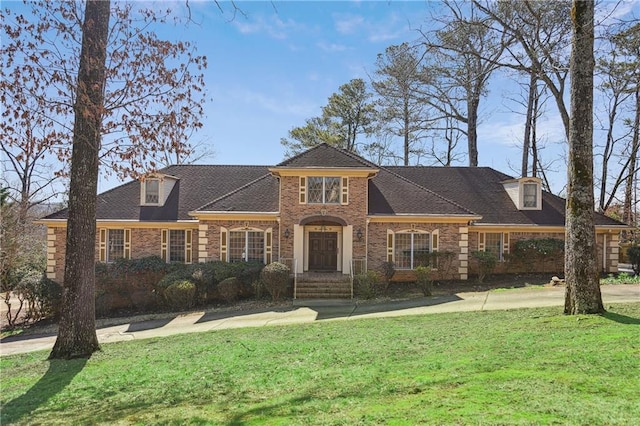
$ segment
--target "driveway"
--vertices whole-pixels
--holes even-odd
[[[364,303],[316,301],[304,304],[299,302],[284,307],[249,311],[223,312],[195,312],[170,318],[133,322],[97,329],[99,342],[103,343],[160,337],[178,334],[236,328],[307,323],[316,321],[343,320],[366,318],[392,317],[452,312],[499,310],[540,307],[564,306],[564,287],[535,287],[519,289],[479,292],[459,293],[455,295],[423,298],[370,304]],[[55,334],[37,335],[14,336],[3,339],[0,343],[0,356],[51,349],[55,341]],[[614,303],[629,303],[640,302],[640,285],[603,285],[601,289],[605,306]]]

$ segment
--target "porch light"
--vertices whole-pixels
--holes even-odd
[[[361,229],[358,229],[356,234],[358,241],[361,241],[363,237],[363,233]]]
[[[290,234],[290,232],[288,228],[284,231],[284,236],[287,240],[289,238]]]

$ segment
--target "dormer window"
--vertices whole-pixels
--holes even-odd
[[[523,183],[523,208],[537,208],[538,204],[537,200],[538,200],[538,183]]]
[[[155,205],[159,204],[160,194],[160,179],[150,178],[144,181],[144,204]]]
[[[542,210],[542,199],[541,180],[536,177],[525,177],[523,178],[511,179],[502,182],[505,190],[518,210]]]

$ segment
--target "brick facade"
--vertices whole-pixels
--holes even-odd
[[[115,229],[130,229],[131,258],[162,255],[162,229],[192,229],[191,253],[193,262],[221,260],[221,230],[253,230],[265,232],[265,239],[269,234],[271,241],[269,257],[272,261],[297,258],[298,263],[303,261],[302,257],[308,257],[308,231],[318,229],[324,225],[340,229],[339,248],[345,251],[339,255],[338,269],[348,274],[350,266],[343,263],[352,260],[360,261],[370,269],[378,269],[388,258],[388,234],[409,231],[437,234],[438,252],[453,253],[445,267],[439,263],[435,277],[439,279],[466,279],[478,271],[477,263],[471,254],[479,248],[479,233],[485,231],[479,226],[469,225],[466,220],[443,217],[435,219],[417,216],[413,220],[403,216],[391,217],[369,216],[368,194],[369,180],[367,173],[356,169],[337,170],[332,168],[323,175],[315,168],[310,176],[340,177],[342,185],[347,178],[348,188],[341,187],[340,203],[309,203],[305,188],[305,201],[301,200],[301,179],[290,171],[279,174],[279,213],[239,213],[205,212],[198,220],[178,222],[123,222],[122,228],[115,221],[104,227]],[[47,233],[47,276],[61,282],[64,274],[66,227],[58,222],[49,226]],[[598,267],[601,272],[617,272],[619,235],[600,231],[597,235]],[[514,228],[503,229],[493,226],[487,232],[501,233],[509,238],[504,251],[512,253],[517,241],[528,239],[551,238],[564,239],[564,230],[547,227],[547,232],[533,232],[531,226],[518,230]],[[497,267],[495,273],[532,272],[546,272],[562,276],[564,259],[560,258],[541,264],[501,261]],[[396,279],[412,279],[410,271],[397,270]],[[99,259],[100,246],[98,229],[96,236],[96,258]],[[302,169],[298,172],[304,174],[306,170]]]
[[[368,269],[379,269],[382,263],[387,261],[388,248],[387,243],[388,233],[415,231],[428,232],[431,236],[435,231],[438,236],[438,253],[450,252],[454,254],[448,265],[444,265],[433,272],[436,279],[466,279],[466,256],[460,256],[461,241],[465,241],[466,233],[460,232],[461,228],[466,229],[464,223],[443,223],[421,222],[417,220],[413,222],[370,222],[368,230]],[[396,269],[395,280],[403,281],[413,279],[413,274],[408,271]]]

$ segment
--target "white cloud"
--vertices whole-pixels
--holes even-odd
[[[317,47],[326,52],[342,52],[348,50],[348,47],[342,44],[334,43],[327,43],[322,41],[317,43]]]
[[[480,143],[505,146],[511,147],[516,146],[521,146],[524,132],[524,116],[512,115],[513,119],[509,121],[500,121],[490,118],[479,125],[478,130],[478,139]],[[537,140],[552,143],[561,142],[565,140],[565,132],[563,124],[559,114],[548,114],[538,119],[537,130]]]
[[[258,34],[262,33],[267,35],[272,38],[280,40],[287,39],[292,32],[298,31],[304,28],[304,26],[291,19],[283,20],[278,16],[276,15],[266,18],[264,16],[256,15],[252,15],[246,19],[238,18],[231,22],[238,30],[241,34]]]
[[[334,24],[337,32],[344,35],[353,34],[360,30],[364,26],[365,22],[364,17],[359,15],[345,14],[334,14]]]
[[[262,92],[254,91],[244,88],[240,88],[227,93],[243,105],[250,105],[250,107],[245,107],[246,112],[250,115],[249,108],[256,110],[262,110],[281,115],[296,116],[304,118],[308,118],[317,112],[317,104],[304,99],[294,99],[292,96],[286,95],[273,96]]]

